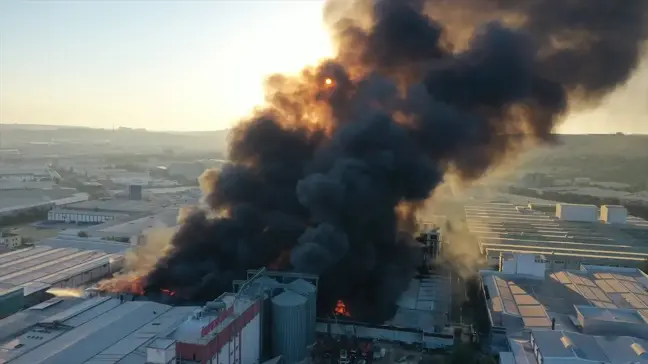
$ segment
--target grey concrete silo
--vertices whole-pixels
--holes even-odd
[[[307,298],[307,315],[308,331],[306,336],[307,340],[307,345],[311,345],[315,342],[316,322],[316,306],[317,294],[316,287],[310,283],[302,279],[298,279],[287,285],[287,288]]]
[[[298,363],[306,358],[307,352],[306,334],[308,329],[307,314],[307,298],[289,290],[287,290],[282,293],[272,298],[272,326],[273,356],[282,356],[285,363],[290,364]]]

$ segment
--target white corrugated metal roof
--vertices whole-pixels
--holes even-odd
[[[636,218],[628,218],[628,224],[614,225],[601,223],[560,221],[550,213],[530,209],[526,206],[517,206],[513,204],[483,204],[464,206],[467,224],[471,232],[476,235],[482,248],[495,252],[505,252],[509,251],[548,254],[552,252],[556,255],[593,258],[638,261],[648,258],[648,228],[636,222]]]
[[[81,247],[81,249],[66,247],[39,246],[23,249],[0,255],[0,287],[24,287],[26,295],[45,289],[50,285],[57,283],[84,272],[109,263],[113,259],[117,259],[123,255],[107,254],[103,251],[89,250],[90,247]]]
[[[188,306],[183,307],[174,307],[170,309],[141,327],[94,356],[90,359],[84,362],[84,364],[140,364],[146,362],[146,348],[150,343],[154,342],[159,346],[165,348],[173,344],[175,340],[161,338],[157,338],[157,335],[165,333],[176,327],[186,319],[198,307]]]

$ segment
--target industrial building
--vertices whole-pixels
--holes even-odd
[[[122,254],[111,254],[101,251],[70,248],[59,248],[43,245],[14,251],[0,255],[0,311],[3,317],[11,314],[21,309],[38,303],[49,297],[45,292],[52,287],[78,287],[93,282],[110,275],[122,268],[124,258]]]
[[[62,188],[49,188],[47,189],[27,189],[5,190],[1,191],[0,204],[0,217],[13,216],[34,211],[47,211],[54,208],[89,200],[89,195],[85,193],[77,193],[76,189]]]
[[[566,270],[547,273],[542,260],[523,254],[515,254],[505,261],[500,271],[481,271],[482,287],[491,326],[489,341],[492,350],[500,353],[500,363],[539,364],[545,362],[560,363],[589,362],[617,364],[626,363],[647,363],[644,354],[648,341],[648,276],[638,269],[600,266],[581,266],[579,270]]]
[[[0,362],[12,364],[33,363],[56,364],[97,364],[109,362],[123,364],[165,364],[174,363],[197,364],[217,363],[228,364],[258,364],[262,358],[278,354],[286,364],[295,363],[307,355],[306,338],[312,336],[315,318],[314,306],[304,304],[314,300],[315,295],[308,299],[289,289],[269,295],[260,283],[265,277],[261,274],[236,285],[238,293],[225,293],[202,307],[192,306],[172,306],[140,299],[126,299],[124,295],[92,296],[76,300],[58,297],[18,313],[15,319],[11,317],[0,321]],[[305,288],[303,279],[301,284],[292,282],[291,286]],[[271,332],[271,337],[263,336],[266,331]]]
[[[164,206],[158,204],[144,201],[130,200],[93,200],[73,204],[60,208],[55,208],[48,212],[48,220],[57,222],[97,224],[109,221],[148,214]]]
[[[30,168],[4,168],[0,169],[0,180],[21,181],[40,181],[57,179],[61,178],[59,174],[45,166],[34,166]]]
[[[295,364],[309,359],[321,336],[349,336],[349,327],[356,327],[358,338],[373,345],[373,340],[390,341],[405,343],[429,343],[431,335],[436,335],[436,344],[423,347],[439,347],[453,345],[452,335],[443,335],[427,330],[424,326],[435,325],[430,321],[414,322],[418,316],[398,317],[383,326],[349,322],[338,324],[317,320],[316,308],[318,277],[309,275],[261,270],[248,272],[248,280],[233,282],[233,290],[201,306],[173,306],[126,294],[101,293],[90,288],[84,298],[55,297],[0,321],[0,362],[10,364],[36,363],[53,364],[102,364],[107,362],[121,364],[212,364],[252,364],[268,361],[274,363]],[[430,283],[422,281],[413,285],[399,304],[406,310],[433,311],[434,297],[430,297]],[[328,332],[322,332],[322,327],[328,327]],[[408,316],[412,312],[399,312]]]
[[[79,237],[77,230],[63,230],[58,236],[42,240],[40,242],[38,246],[45,245],[54,248],[68,248],[82,250],[93,250],[102,252],[108,254],[113,254],[122,255],[131,247],[130,243],[126,243],[105,239],[98,237]]]
[[[592,205],[546,204],[532,203],[521,205],[506,202],[464,206],[469,231],[477,238],[479,247],[491,266],[498,266],[501,253],[527,253],[541,256],[548,261],[547,270],[578,269],[581,264],[632,267],[642,267],[648,258],[648,222],[629,215],[623,206],[604,206],[600,208]]]
[[[0,231],[0,249],[14,249],[20,246],[22,242],[22,239],[20,235],[14,233],[6,232],[2,231],[1,233]]]
[[[185,323],[196,307],[176,307],[148,301],[131,302],[109,297],[94,297],[82,301],[68,308],[43,318],[40,314],[36,323],[3,340],[0,344],[0,362],[14,364],[92,364],[109,363],[132,364],[161,364],[176,363],[176,354],[175,341],[163,338],[166,333]],[[61,298],[55,298],[38,306],[28,309],[25,316],[44,310],[51,310],[58,305],[64,305],[67,301]],[[4,322],[0,320],[0,331],[4,331]],[[185,363],[200,363],[194,360]]]
[[[75,236],[81,231],[93,241],[98,239],[103,240],[105,244],[110,241],[121,242],[127,242],[132,245],[140,245],[146,242],[149,233],[155,230],[157,230],[177,227],[178,208],[165,208],[156,214],[142,217],[136,217],[122,218],[105,222],[100,224],[84,227],[80,230],[69,229],[59,234],[74,240],[80,240]]]

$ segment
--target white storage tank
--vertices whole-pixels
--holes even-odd
[[[597,206],[593,205],[569,204],[560,203],[556,205],[556,217],[563,221],[584,222],[594,222],[598,221],[598,210]]]
[[[273,356],[282,356],[283,360],[285,364],[292,364],[300,362],[306,358],[307,354],[307,342],[306,334],[308,329],[307,314],[307,298],[289,290],[287,290],[272,299],[272,336]]]
[[[601,220],[607,223],[616,224],[625,224],[627,220],[628,213],[626,208],[624,206],[616,205],[601,205],[600,218]]]

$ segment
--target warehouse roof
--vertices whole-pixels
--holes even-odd
[[[84,301],[40,322],[30,330],[19,336],[8,340],[0,345],[0,362],[11,360],[12,364],[34,363],[51,364],[102,364],[108,363],[130,364],[146,362],[146,345],[155,340],[158,335],[164,335],[184,320],[196,307],[174,307],[149,301],[123,302],[118,299],[107,297],[96,297]]]
[[[102,251],[70,248],[58,248],[42,245],[19,250],[0,255],[0,286],[4,289],[21,286],[25,287],[26,292],[35,283],[40,284],[45,288],[50,285],[103,265],[109,264],[116,259],[120,259],[122,255],[108,254]]]
[[[81,302],[82,298],[66,297],[56,297],[29,308],[18,312],[5,318],[0,321],[0,342],[4,341],[12,337],[15,337],[23,333],[28,329],[47,317],[67,309]]]
[[[447,321],[446,315],[449,311],[450,299],[450,277],[439,275],[413,279],[408,288],[400,297],[397,303],[398,308],[394,317],[386,323],[397,327],[412,328],[429,332],[435,332],[435,326],[439,327],[443,327]]]
[[[543,280],[491,271],[482,271],[482,280],[489,296],[487,303],[493,326],[503,326],[512,334],[523,329],[551,327],[551,319],[556,319],[556,329],[568,331],[578,331],[572,318],[579,311],[585,315],[606,317],[605,309],[614,310],[614,316],[619,320],[640,322],[648,313],[648,277],[638,269],[585,266],[579,271],[562,271],[553,273]],[[621,317],[622,311],[617,308],[636,312],[628,312]]]
[[[648,348],[648,341],[637,338],[624,336],[604,337],[587,335],[573,332],[546,330],[533,330],[532,335],[540,353],[546,359],[580,359],[600,363],[624,364],[629,363],[644,364],[648,364],[648,356],[645,348]]]
[[[644,225],[645,221],[635,217],[629,217],[626,224],[620,225],[614,224],[561,221],[557,219],[543,206],[538,206],[516,205],[508,203],[486,203],[488,204],[464,206],[468,227],[472,233],[478,236],[482,249],[493,251],[506,251],[563,256],[576,256],[605,259],[633,261],[643,261],[648,259],[648,228]]]
[[[149,213],[153,210],[162,207],[158,204],[145,201],[133,200],[92,200],[77,203],[66,206],[66,209],[74,210],[103,211],[114,212],[137,213]]]
[[[71,232],[69,235],[64,232],[55,237],[43,240],[39,243],[55,248],[69,248],[83,250],[94,250],[106,253],[107,254],[120,254],[130,249],[130,244],[90,237],[79,237],[76,232]]]
[[[179,209],[175,208],[167,208],[157,214],[135,219],[129,219],[127,220],[121,219],[117,221],[111,221],[98,225],[93,226],[87,229],[87,231],[103,233],[104,235],[109,234],[114,234],[120,236],[131,236],[138,235],[144,231],[151,228],[163,228],[173,226],[177,224],[177,218]]]

